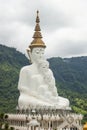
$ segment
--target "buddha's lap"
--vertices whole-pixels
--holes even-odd
[[[19,106],[25,106],[26,105],[27,106],[31,104],[32,105],[48,105],[46,106],[51,105],[49,102],[42,100],[38,98],[32,96],[28,96],[24,97],[25,96],[20,96],[18,102]]]
[[[34,97],[36,96],[32,96],[26,95],[28,96],[22,95],[21,94],[18,101],[20,106],[24,106],[22,105],[27,106],[30,104],[35,105],[44,105],[51,106],[55,105],[64,106],[69,106],[69,100],[65,98],[59,97],[60,96],[56,97],[58,99],[56,100],[54,96],[53,98],[54,98],[52,101],[52,96],[49,100],[47,100],[43,97],[44,98]]]

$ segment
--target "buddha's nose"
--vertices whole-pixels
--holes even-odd
[[[41,53],[40,58],[43,58],[43,55]]]

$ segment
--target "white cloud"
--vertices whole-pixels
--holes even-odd
[[[0,0],[0,43],[8,46],[12,46],[25,53],[25,50],[31,42],[32,40],[33,32],[35,25],[36,9],[40,10],[40,15],[41,23],[40,23],[42,31],[43,39],[47,46],[46,52],[46,56],[49,57],[58,56],[67,57],[74,56],[87,55],[87,6],[87,1],[85,0],[52,0],[54,1],[47,0],[41,1],[43,0],[34,1],[36,0],[7,0]]]

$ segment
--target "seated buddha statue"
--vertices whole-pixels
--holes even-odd
[[[18,100],[18,104],[19,108],[28,108],[31,104],[31,106],[33,105],[38,106],[36,105],[43,106],[56,106],[56,108],[61,109],[65,109],[69,108],[69,100],[65,98],[61,97],[58,95],[56,86],[55,79],[53,73],[49,67],[49,63],[44,57],[44,52],[46,47],[44,42],[42,40],[42,36],[40,30],[39,22],[40,22],[38,14],[38,12],[37,11],[36,23],[35,32],[33,37],[34,39],[31,43],[27,50],[29,57],[31,61],[31,65],[24,66],[21,70],[20,73],[19,79],[18,88],[20,92],[20,95]]]

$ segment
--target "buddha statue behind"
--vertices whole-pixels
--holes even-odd
[[[36,23],[35,32],[33,37],[34,39],[30,45],[27,51],[28,51],[28,54],[32,63],[31,65],[25,66],[21,69],[19,79],[18,88],[20,92],[20,95],[18,100],[18,104],[19,108],[29,108],[29,106],[52,106],[52,107],[56,106],[57,109],[68,109],[69,107],[69,100],[65,98],[59,96],[57,92],[56,84],[55,83],[55,79],[51,70],[49,67],[49,62],[44,58],[44,54],[45,48],[46,47],[43,41],[42,42],[42,37],[40,31],[39,22],[40,22],[38,14],[38,12],[37,11]]]

